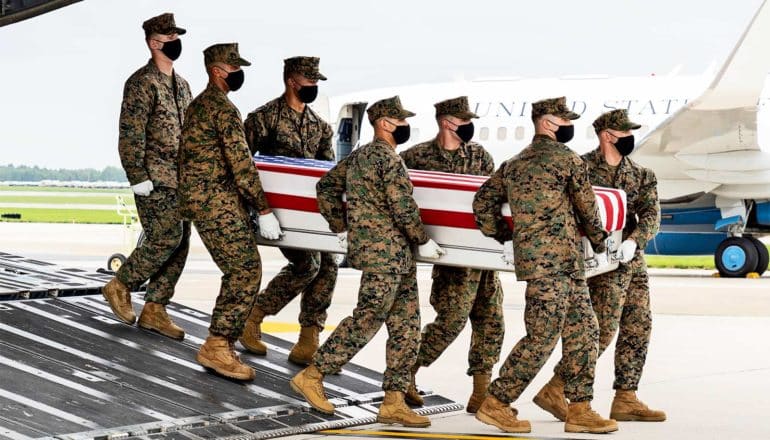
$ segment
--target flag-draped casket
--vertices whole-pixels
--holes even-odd
[[[435,261],[425,261],[448,265],[508,271],[514,270],[502,260],[503,246],[493,239],[483,236],[476,226],[472,210],[472,202],[475,193],[488,177],[413,170],[409,170],[409,175],[414,187],[414,197],[419,207],[422,220],[430,237],[446,250],[446,255]],[[317,250],[338,253],[345,253],[340,247],[336,235],[330,231],[327,223],[318,210],[316,195],[316,183],[334,163],[308,159],[262,156],[255,156],[255,161],[269,203],[278,219],[285,234],[279,242],[260,239],[260,243],[265,245]],[[591,276],[618,268],[614,257],[621,241],[621,235],[625,222],[626,195],[622,190],[594,187],[602,221],[611,234],[608,240],[608,258],[595,258],[588,245],[585,250],[587,265],[587,276]],[[503,215],[510,223],[510,210],[507,204],[503,206]]]

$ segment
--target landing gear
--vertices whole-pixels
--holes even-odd
[[[731,278],[744,277],[750,273],[754,272],[761,273],[767,269],[768,261],[768,254],[767,250],[762,243],[752,237],[729,237],[721,242],[718,247],[715,254],[715,264],[721,277]]]
[[[126,257],[120,253],[116,253],[111,255],[108,259],[107,266],[108,270],[113,272],[117,272],[120,268],[126,261]]]

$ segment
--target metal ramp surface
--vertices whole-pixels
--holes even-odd
[[[47,262],[28,258],[5,252],[0,252],[0,301],[20,299],[54,297],[99,293],[100,287],[107,283],[113,275],[109,273],[84,270],[85,269],[63,267]]]
[[[175,304],[169,305],[168,310],[174,320],[188,332],[185,341],[179,342],[117,321],[101,296],[72,296],[64,298],[36,299],[0,302],[0,440],[25,438],[100,439],[135,437],[150,439],[268,438],[373,423],[382,397],[380,373],[351,364],[338,375],[327,375],[325,382],[328,396],[337,408],[335,415],[329,416],[314,411],[291,390],[288,380],[302,368],[286,361],[292,343],[267,335],[262,335],[270,350],[264,357],[241,353],[242,359],[257,370],[257,380],[241,383],[214,376],[195,362],[195,355],[207,332],[210,315]],[[425,396],[426,406],[417,411],[424,415],[459,410],[462,406],[440,396],[429,393]],[[143,302],[135,295],[133,304],[138,311]]]

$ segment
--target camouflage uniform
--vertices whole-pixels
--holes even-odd
[[[657,191],[657,182],[653,171],[640,166],[625,156],[616,168],[606,163],[602,152],[598,149],[583,155],[593,185],[623,189],[627,195],[626,225],[623,232],[623,240],[634,239],[638,246],[635,256],[629,263],[620,265],[618,269],[589,279],[588,284],[593,308],[599,322],[599,356],[607,348],[619,327],[620,331],[616,344],[615,355],[615,379],[613,388],[623,390],[637,390],[647,353],[652,325],[647,269],[644,254],[646,243],[656,235],[660,222],[660,209]],[[597,132],[610,128],[620,132],[641,127],[629,121],[625,110],[615,110],[601,115],[593,124]],[[557,374],[562,375],[562,362],[556,368]]]
[[[174,289],[184,267],[189,248],[190,224],[180,216],[177,194],[177,153],[185,111],[191,100],[190,84],[175,71],[169,77],[159,70],[152,59],[146,64],[131,75],[125,83],[119,123],[119,152],[122,164],[130,183],[134,185],[149,180],[153,182],[154,190],[147,196],[135,195],[137,210],[146,237],[141,246],[135,249],[116,274],[117,279],[134,291],[149,278],[145,301],[167,305],[174,293]],[[185,33],[184,29],[175,26],[173,14],[168,13],[146,20],[143,25],[146,35],[157,34]]]
[[[598,251],[603,251],[603,241],[607,235],[600,220],[595,199],[583,161],[569,148],[545,135],[535,135],[531,144],[515,157],[505,162],[479,190],[473,204],[478,224],[483,233],[502,241],[513,240],[517,279],[527,281],[526,304],[524,316],[527,333],[512,350],[501,369],[499,377],[489,386],[489,393],[501,401],[509,403],[517,399],[546,361],[561,336],[566,376],[565,395],[573,402],[591,400],[597,350],[598,326],[592,310],[585,280],[584,265],[580,247],[579,224]],[[552,114],[569,119],[578,119],[578,115],[568,110],[563,97],[533,103],[532,118]],[[515,226],[512,232],[502,220],[500,208],[507,199]]]
[[[240,114],[226,94],[215,85],[209,84],[205,90],[193,100],[188,109],[182,135],[179,169],[180,175],[179,192],[184,214],[192,220],[212,258],[223,273],[221,287],[212,315],[210,331],[213,335],[227,337],[231,342],[239,337],[261,283],[261,262],[256,240],[247,211],[247,205],[261,211],[269,208],[257,171],[249,155]],[[206,66],[216,61],[236,66],[249,66],[249,62],[239,57],[236,43],[210,46],[204,52]]]
[[[402,160],[391,145],[379,138],[356,150],[330,170],[317,184],[319,210],[335,234],[348,230],[348,256],[352,267],[363,271],[357,306],[351,315],[343,320],[314,355],[313,363],[323,375],[336,372],[370,341],[384,322],[388,327],[387,364],[383,384],[384,390],[405,392],[410,381],[410,369],[416,360],[419,347],[420,317],[415,262],[411,249],[412,244],[425,244],[429,239],[420,220],[418,208],[412,196],[413,188]],[[415,115],[402,108],[399,99],[395,97],[374,103],[368,110],[370,122],[384,116],[401,119]],[[341,199],[346,193],[347,209]]]
[[[437,314],[435,321],[424,326],[417,363],[418,367],[431,365],[457,337],[470,317],[472,329],[471,345],[468,356],[469,367],[466,374],[491,374],[494,364],[498,362],[504,335],[504,328],[502,302],[503,292],[496,272],[465,268],[435,265],[433,269],[430,302]],[[408,168],[413,169],[451,173],[489,176],[495,171],[492,157],[481,145],[473,142],[462,143],[456,151],[447,151],[439,145],[437,139],[412,146],[400,154]],[[437,117],[444,115],[453,115],[461,119],[470,119],[478,116],[468,110],[467,96],[435,103]]]
[[[245,122],[246,137],[252,154],[306,158],[334,161],[332,145],[333,130],[316,112],[306,105],[303,112],[298,112],[289,107],[284,96],[280,96],[249,114]],[[275,315],[298,295],[302,294],[299,322],[302,327],[315,326],[323,330],[336,281],[338,269],[333,254],[313,251],[279,248],[289,262],[258,296],[255,304],[267,315]],[[285,60],[285,69],[289,72],[297,72],[309,79],[326,79],[318,70],[319,59],[314,57],[295,57]]]

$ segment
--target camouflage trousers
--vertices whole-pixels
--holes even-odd
[[[596,318],[591,307],[588,288],[584,279],[576,279],[564,274],[557,274],[549,278],[542,278],[527,281],[525,310],[524,315],[526,334],[515,346],[500,369],[499,377],[490,385],[489,392],[501,401],[508,403],[516,400],[543,366],[552,352],[560,337],[562,338],[563,371],[565,376],[565,396],[573,402],[592,400],[594,375],[596,361],[599,329]]]
[[[216,264],[223,273],[220,290],[216,300],[209,329],[212,334],[225,337],[232,341],[240,337],[245,323],[259,290],[262,274],[261,260],[258,250],[257,238],[251,226],[249,216],[236,193],[222,193],[213,197],[207,208],[207,214],[196,216],[193,222],[205,246]]]
[[[592,304],[599,324],[599,356],[609,346],[619,328],[615,351],[615,379],[613,388],[623,390],[637,390],[646,358],[650,339],[652,324],[649,291],[649,283],[646,263],[642,253],[638,253],[629,264],[621,264],[617,270],[590,278],[588,282]],[[561,361],[555,369],[556,374],[563,375]]]
[[[292,299],[301,294],[299,321],[300,325],[304,327],[314,326],[323,329],[327,316],[327,310],[330,305],[338,273],[338,267],[334,258],[333,254],[302,250],[280,248],[282,253],[289,261],[258,296],[255,304],[267,315],[275,315],[287,305]]]
[[[149,280],[145,296],[145,301],[159,303],[165,305],[169,303],[174,293],[174,289],[183,270],[189,250],[189,243],[191,228],[189,221],[184,221],[180,212],[176,188],[158,187],[147,196],[135,196],[137,210],[145,235],[143,243],[134,250],[116,274],[116,278],[132,290],[136,290],[142,283]]]
[[[472,337],[468,357],[468,375],[481,374],[491,374],[494,365],[499,359],[504,336],[504,325],[502,304],[503,292],[496,272],[473,269],[434,265],[430,302],[437,314],[435,321],[428,324],[423,328],[417,366],[430,366],[456,338],[470,319],[472,330]]]
[[[405,274],[397,274],[362,272],[357,305],[351,316],[345,318],[317,351],[313,359],[313,364],[324,374],[336,373],[358,353],[375,335],[384,322],[387,326],[388,336],[386,347],[386,370],[384,374],[383,389],[405,392],[410,381],[410,370],[416,360],[420,342],[420,315],[415,266],[412,266],[411,271]]]

